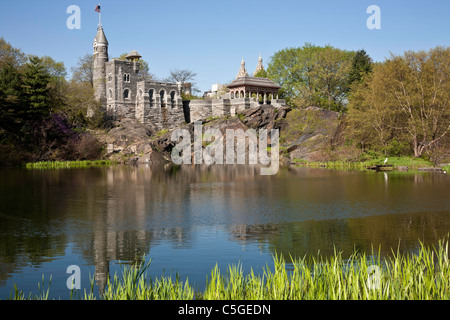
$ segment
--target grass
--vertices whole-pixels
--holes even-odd
[[[171,131],[167,129],[162,129],[164,130],[161,130],[154,134],[155,135],[151,138],[157,139],[155,138],[159,138],[163,136],[169,132]]]
[[[261,274],[256,274],[253,269],[245,274],[241,264],[230,266],[224,275],[216,265],[207,279],[206,288],[201,292],[195,291],[188,281],[182,282],[178,276],[174,279],[167,277],[152,279],[148,277],[149,261],[124,268],[121,277],[115,275],[109,280],[107,288],[98,299],[103,300],[446,300],[450,299],[450,269],[448,241],[440,241],[438,247],[427,247],[422,244],[417,254],[407,254],[393,251],[391,256],[383,259],[374,251],[369,255],[355,251],[347,260],[337,251],[331,258],[324,258],[319,255],[295,259],[291,259],[292,263],[288,265],[283,257],[275,256],[273,268],[267,266]],[[28,299],[48,300],[48,289],[33,297],[28,295]],[[93,280],[91,280],[91,292],[84,294],[83,300],[94,300],[93,287]],[[27,299],[23,293],[15,289],[15,293],[11,295],[11,299]],[[71,298],[77,296],[71,293]]]
[[[337,161],[319,162],[312,162],[298,159],[294,159],[294,165],[313,167],[340,168],[363,169],[377,165],[383,165],[386,157],[382,158],[376,158],[368,160],[356,162]],[[416,170],[423,167],[433,167],[432,163],[426,160],[420,158],[408,157],[388,157],[387,165],[391,165],[395,168],[401,166],[407,166],[411,170]]]
[[[89,161],[62,161],[44,162],[28,163],[24,166],[28,169],[51,169],[72,168],[78,168],[98,166],[106,166],[115,165],[117,162],[106,160],[101,160]]]

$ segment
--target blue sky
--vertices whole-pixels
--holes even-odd
[[[240,61],[243,56],[249,73],[254,72],[260,52],[266,64],[275,52],[288,47],[298,47],[307,42],[317,45],[329,44],[338,48],[350,50],[365,49],[374,60],[382,61],[392,53],[400,54],[408,50],[427,50],[438,45],[450,46],[450,1],[446,0],[394,0],[323,0],[319,1],[293,0],[245,0],[211,1],[199,0],[183,1],[101,0],[103,26],[110,45],[110,58],[135,49],[149,62],[151,72],[160,78],[166,77],[172,68],[189,69],[197,73],[197,84],[202,91],[208,90],[213,83],[227,83],[235,78],[240,66]],[[26,53],[51,56],[58,61],[63,61],[70,75],[70,68],[75,65],[79,57],[92,52],[92,45],[98,22],[98,14],[93,11],[98,2],[94,0],[23,0],[19,1],[3,1],[0,5],[0,36]],[[78,5],[81,10],[81,30],[69,30],[65,24],[69,16],[66,12],[69,5]],[[370,5],[378,5],[381,10],[381,30],[369,30],[365,24],[370,15],[365,12]]]

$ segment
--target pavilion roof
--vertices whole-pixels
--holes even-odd
[[[229,88],[242,87],[242,86],[249,87],[261,87],[273,89],[279,89],[282,87],[267,78],[261,78],[248,76],[244,76],[238,78],[226,86]]]
[[[126,59],[137,59],[135,58],[140,59],[142,57],[136,50],[134,50],[130,52],[126,57]]]

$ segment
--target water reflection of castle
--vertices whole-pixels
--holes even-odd
[[[86,194],[86,208],[77,213],[81,221],[92,225],[92,232],[77,241],[76,247],[82,248],[85,259],[96,267],[95,276],[101,290],[105,286],[111,263],[119,260],[123,262],[139,262],[143,254],[151,257],[151,248],[163,242],[184,248],[195,247],[193,236],[199,223],[226,223],[226,231],[232,240],[242,244],[260,244],[265,246],[265,250],[281,253],[285,256],[302,256],[309,253],[333,254],[334,244],[339,244],[338,249],[349,251],[356,249],[371,250],[371,244],[377,245],[383,243],[384,254],[390,254],[390,248],[399,246],[398,239],[412,239],[420,237],[433,244],[439,237],[438,226],[445,229],[449,222],[446,213],[426,214],[419,212],[413,214],[371,215],[355,219],[316,220],[314,215],[307,218],[299,205],[306,200],[320,204],[328,197],[311,187],[309,183],[320,183],[331,175],[341,189],[336,191],[334,196],[343,199],[357,195],[367,182],[363,179],[351,179],[351,174],[344,172],[331,172],[322,170],[291,169],[287,172],[281,171],[276,177],[260,176],[257,166],[210,166],[174,167],[170,165],[163,168],[135,167],[113,167],[82,176],[86,181],[77,181],[77,192]],[[419,183],[413,175],[410,187],[422,192],[428,183],[435,183],[419,176],[426,180]],[[371,191],[379,193],[380,197],[389,195],[375,183]],[[402,241],[402,249],[410,250],[412,244]],[[258,210],[268,207],[266,212],[253,212],[251,208],[257,206]],[[255,204],[255,199],[266,200],[271,203]],[[202,221],[207,212],[212,221]],[[298,214],[298,221],[293,218],[291,214]],[[283,216],[287,214],[288,219],[283,224]],[[314,214],[321,215],[318,206]]]
[[[105,286],[110,269],[110,262],[115,261],[138,263],[143,255],[148,253],[152,245],[166,240],[175,246],[189,246],[196,213],[196,204],[191,204],[192,200],[203,196],[207,187],[214,195],[215,205],[229,210],[224,211],[225,219],[240,221],[239,214],[247,204],[238,200],[243,198],[236,195],[242,193],[245,188],[245,180],[259,176],[259,168],[247,166],[226,166],[206,167],[198,166],[191,170],[176,170],[169,164],[168,166],[154,170],[147,167],[131,167],[110,168],[104,171],[104,179],[99,179],[91,185],[86,180],[87,206],[87,217],[92,224],[92,239],[81,239],[85,258],[95,264],[95,278],[101,291]],[[232,187],[227,188],[224,183],[231,183]],[[231,198],[235,199],[230,203]]]
[[[260,176],[259,168],[246,166],[193,166],[157,168],[121,166],[101,169],[40,171],[8,170],[0,172],[0,187],[7,191],[0,194],[0,283],[29,265],[37,266],[65,255],[69,248],[88,265],[95,265],[97,282],[101,288],[105,285],[108,273],[115,268],[112,264],[118,260],[136,262],[145,254],[152,259],[152,249],[160,244],[186,248],[189,253],[197,250],[202,244],[196,237],[199,224],[224,225],[226,241],[234,241],[243,247],[254,244],[257,251],[282,253],[286,258],[290,255],[302,256],[308,253],[334,253],[333,245],[338,244],[340,249],[351,250],[355,248],[368,251],[382,243],[382,254],[391,254],[390,247],[413,251],[419,237],[425,243],[436,245],[438,240],[448,233],[450,221],[445,203],[449,181],[445,175],[431,174],[389,175],[387,181],[383,175],[301,168],[292,168],[280,171],[277,176]],[[357,201],[356,213],[344,213],[342,219],[333,213],[342,208],[343,199]],[[360,211],[367,210],[368,203],[373,210],[362,217]]]

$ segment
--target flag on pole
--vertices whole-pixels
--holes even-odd
[[[101,13],[101,9],[100,5],[97,5],[95,9],[95,12]]]

